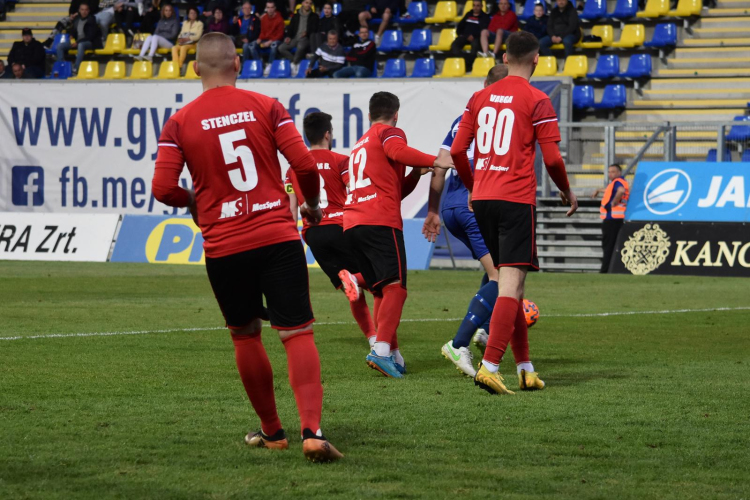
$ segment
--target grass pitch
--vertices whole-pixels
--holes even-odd
[[[750,486],[750,310],[709,311],[705,309],[749,307],[750,281],[743,279],[538,274],[530,276],[526,294],[540,306],[541,320],[530,332],[531,356],[548,387],[542,392],[495,398],[475,387],[440,356],[440,345],[451,338],[481,277],[477,272],[441,271],[411,273],[404,318],[424,321],[403,322],[398,335],[410,375],[403,381],[386,379],[365,366],[366,343],[350,316],[344,295],[333,291],[322,272],[311,271],[311,289],[325,390],[323,431],[347,457],[331,465],[310,464],[303,460],[293,397],[286,378],[284,350],[273,330],[264,329],[264,340],[275,369],[279,412],[292,443],[285,453],[246,448],[243,434],[259,427],[235,370],[232,345],[202,268],[185,266],[4,262],[0,264],[0,337],[24,337],[16,340],[0,340],[0,498],[60,498],[455,498],[749,498]],[[38,334],[114,333],[109,336],[29,338]],[[514,381],[513,359],[509,352],[500,370]],[[673,314],[640,314],[644,310],[704,309]],[[582,317],[574,314],[632,311],[638,314]]]

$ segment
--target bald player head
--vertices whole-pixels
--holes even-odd
[[[196,73],[202,80],[204,91],[213,88],[223,86],[234,86],[240,69],[240,59],[236,52],[233,40],[225,34],[217,32],[212,32],[203,36],[197,44],[197,53],[194,65]]]
[[[508,67],[504,64],[498,64],[491,68],[484,82],[484,87],[491,85],[505,78],[508,74]]]

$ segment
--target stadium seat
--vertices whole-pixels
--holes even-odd
[[[603,40],[600,42],[579,42],[576,46],[586,49],[597,49],[611,46],[614,38],[614,31],[611,25],[597,25],[592,28],[590,35],[598,36]]]
[[[606,54],[598,58],[595,71],[586,75],[587,78],[600,79],[609,79],[618,76],[620,69],[620,61],[618,55]]]
[[[103,78],[113,80],[118,79],[124,79],[126,76],[126,67],[125,62],[121,61],[109,61],[106,66]]]
[[[77,79],[99,79],[99,63],[95,61],[83,61],[80,66],[78,72]]]
[[[557,72],[557,59],[553,56],[540,56],[538,62],[537,66],[534,72],[534,76],[556,76]]]
[[[700,16],[702,9],[702,0],[679,0],[677,6],[675,10],[670,10],[666,15],[673,17],[683,17]]]
[[[45,50],[46,54],[51,55],[55,55],[57,52],[57,48],[59,44],[65,42],[69,41],[69,34],[59,34],[54,37],[53,42],[50,48]]]
[[[134,48],[136,41],[143,42],[150,35],[147,33],[137,33],[133,36],[132,45],[130,49],[126,49],[122,50],[122,54],[136,55],[140,54],[141,49],[137,48]]]
[[[635,14],[639,18],[656,18],[668,15],[670,3],[669,0],[647,0],[644,10]]]
[[[598,109],[606,109],[625,108],[627,100],[626,89],[623,84],[610,84],[605,87],[604,90],[601,101],[597,103],[595,101],[592,105],[593,108]]]
[[[195,71],[193,62],[191,61],[192,62],[188,62],[185,76],[183,77],[184,79],[193,80],[199,80],[200,78],[196,73]]]
[[[158,73],[157,78],[161,80],[176,79],[180,78],[180,67],[176,61],[163,61],[160,65]]]
[[[578,85],[573,88],[573,109],[585,109],[593,106],[595,101],[594,96],[594,88],[590,85]]]
[[[261,78],[263,75],[263,64],[261,60],[252,60],[252,59],[244,62],[239,78],[242,79],[246,79]]]
[[[450,1],[442,0],[437,3],[433,16],[425,18],[425,22],[429,24],[439,24],[451,21],[457,16],[458,12],[457,3],[451,0]]]
[[[110,55],[119,54],[123,52],[126,48],[126,38],[124,33],[110,33],[108,35],[103,49],[97,49],[93,52],[98,55]]]
[[[712,148],[708,150],[708,152],[705,161],[708,162],[718,162],[718,152],[716,148]],[[725,148],[724,152],[724,156],[722,162],[731,162],[731,152],[729,148]]]
[[[400,49],[404,51],[417,52],[428,51],[432,40],[432,33],[430,29],[418,29],[412,31],[410,40],[408,45],[405,45]]]
[[[129,79],[138,80],[149,79],[153,79],[153,67],[151,61],[136,61],[133,65]]]
[[[578,78],[586,76],[588,69],[588,60],[586,56],[580,55],[571,55],[573,56],[568,56],[564,64],[563,72],[557,73],[557,76],[569,76],[574,78]]]
[[[50,78],[53,79],[69,79],[72,75],[72,63],[65,61],[56,61],[53,65]]]
[[[298,79],[305,78],[306,76],[306,72],[310,64],[310,60],[304,59],[300,62],[299,68],[297,73],[298,74],[293,77]]]
[[[334,16],[338,16],[342,11],[342,4],[338,2],[333,4],[333,14]]]
[[[400,24],[415,24],[424,22],[428,13],[428,6],[426,1],[422,0],[423,1],[412,1],[407,8],[407,16],[403,16],[399,17],[398,22]]]
[[[406,63],[404,59],[390,59],[386,61],[385,66],[384,72],[381,78],[402,78],[406,77]]]
[[[579,16],[580,19],[589,21],[607,17],[607,5],[606,0],[586,0],[583,10]]]
[[[607,18],[613,19],[620,20],[628,19],[634,17],[638,12],[638,0],[617,0],[615,7],[613,12],[607,14]]]
[[[744,162],[750,162],[750,149],[745,149],[742,154],[741,161]]]
[[[611,46],[618,48],[631,48],[643,45],[645,38],[645,27],[641,24],[634,24],[632,25],[625,25],[621,31],[620,39],[616,42],[613,42]]]
[[[750,141],[750,116],[735,116],[733,121],[742,122],[748,122],[749,125],[738,125],[732,126],[729,133],[727,134],[726,139],[728,141],[736,141],[741,142]]]
[[[467,77],[480,78],[486,78],[490,70],[495,66],[495,61],[494,57],[477,57],[474,61],[471,72],[463,76]]]
[[[435,63],[434,59],[430,58],[420,58],[415,61],[411,78],[430,78],[434,77],[435,73]]]
[[[652,69],[652,62],[651,55],[647,54],[635,54],[630,57],[626,71],[621,73],[617,76],[624,78],[636,79],[648,77],[651,75]]]
[[[473,10],[473,0],[467,0],[462,8],[460,13],[457,13],[453,19],[449,19],[449,21],[458,22],[462,20],[465,15]],[[482,0],[482,10],[487,13],[487,8],[485,0]],[[513,8],[513,2],[510,3],[512,4],[511,8]]]
[[[663,23],[655,26],[651,41],[642,44],[647,47],[661,48],[671,46],[677,46],[677,28],[675,23]]]
[[[527,0],[524,6],[522,13],[517,16],[520,21],[526,21],[534,16],[534,9],[537,4],[541,5],[544,9],[545,13],[547,13],[547,7],[546,2],[541,0],[537,0],[533,1]]]
[[[268,78],[282,79],[291,78],[291,65],[289,60],[283,59],[277,59],[272,63],[269,71]]]
[[[450,50],[452,42],[457,38],[456,28],[447,28],[442,30],[441,30],[437,44],[428,46],[430,51],[439,51],[446,52]]]
[[[387,30],[383,33],[381,43],[377,50],[385,53],[401,51],[403,44],[403,33],[400,29],[398,30]]]
[[[445,78],[462,77],[466,74],[465,66],[465,62],[463,58],[446,58],[444,62],[440,75],[436,75],[436,77]]]

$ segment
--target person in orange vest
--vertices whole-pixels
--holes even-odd
[[[600,273],[607,273],[612,255],[616,244],[618,234],[623,224],[629,193],[629,184],[622,175],[622,167],[618,164],[611,164],[608,169],[609,184],[604,188],[600,188],[594,191],[591,197],[596,198],[603,192],[603,196],[600,208],[600,216],[602,220],[602,237],[603,259]]]

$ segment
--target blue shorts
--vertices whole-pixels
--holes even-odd
[[[466,207],[459,207],[455,208],[444,209],[441,214],[446,227],[451,234],[465,244],[471,251],[474,258],[478,260],[489,253],[473,213]]]

